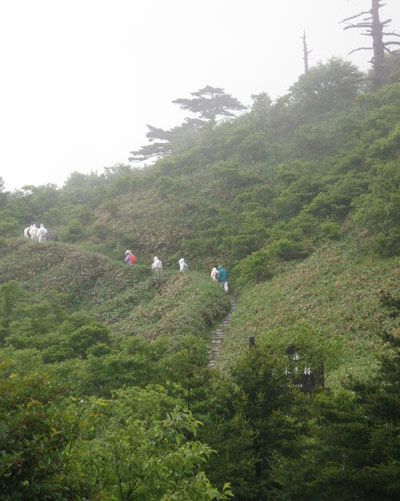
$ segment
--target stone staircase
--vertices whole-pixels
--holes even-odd
[[[208,352],[208,360],[209,358],[208,367],[214,367],[216,360],[218,356],[220,347],[224,337],[224,330],[226,326],[230,324],[230,320],[236,306],[236,300],[234,297],[230,297],[231,307],[230,311],[224,319],[212,330],[211,335],[211,340],[207,348]]]

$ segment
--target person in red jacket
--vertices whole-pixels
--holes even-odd
[[[132,251],[130,250],[126,250],[125,253],[124,262],[127,264],[132,265],[135,263],[136,259]]]

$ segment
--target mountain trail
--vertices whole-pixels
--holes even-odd
[[[224,337],[224,330],[226,326],[230,324],[230,320],[233,313],[235,309],[237,301],[234,297],[230,297],[231,308],[229,312],[225,318],[217,324],[217,326],[212,330],[211,335],[211,340],[208,346],[208,354],[209,358],[208,367],[214,367],[216,360],[218,356],[220,347]]]

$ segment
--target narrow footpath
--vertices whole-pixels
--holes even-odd
[[[212,330],[211,335],[211,340],[208,346],[208,356],[209,358],[208,367],[214,367],[217,358],[219,353],[220,347],[224,337],[224,330],[226,326],[230,324],[230,320],[236,306],[236,300],[234,297],[230,297],[231,308],[229,312],[225,318],[217,324],[217,326]]]

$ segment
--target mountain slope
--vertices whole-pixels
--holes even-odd
[[[181,335],[205,332],[214,321],[226,312],[229,302],[217,285],[209,279],[208,274],[192,272],[183,275],[174,270],[166,270],[162,277],[156,277],[151,273],[150,266],[140,265],[128,266],[122,263],[115,263],[105,256],[85,251],[76,246],[56,243],[40,244],[22,239],[11,239],[4,248],[0,257],[0,283],[15,281],[19,283],[23,290],[37,299],[59,302],[70,311],[81,311],[94,316],[98,320],[107,325],[118,335],[138,335],[152,339],[162,334]]]
[[[379,365],[379,358],[387,348],[384,341],[385,333],[399,332],[400,320],[390,305],[398,299],[400,283],[400,257],[383,259],[372,256],[359,255],[349,240],[324,246],[303,262],[294,264],[285,272],[271,280],[248,289],[238,303],[222,347],[220,361],[221,366],[231,362],[233,357],[247,348],[248,336],[255,336],[257,343],[270,346],[272,351],[284,352],[292,344],[301,346],[308,343],[311,350],[317,351],[324,361],[327,386],[337,386],[349,376],[367,378],[373,375]]]

